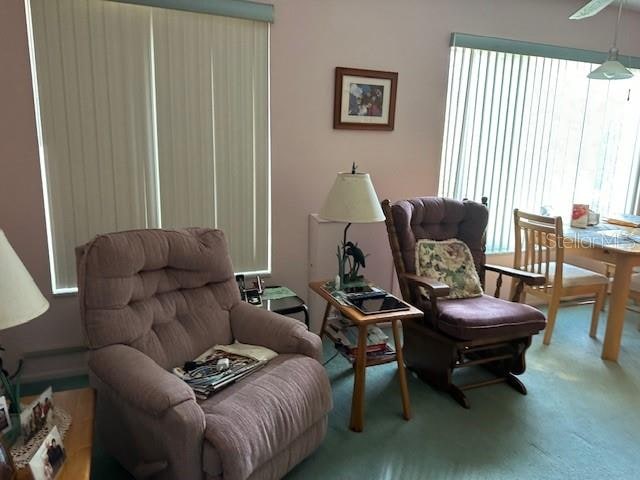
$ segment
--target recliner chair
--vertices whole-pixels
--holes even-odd
[[[510,268],[485,264],[485,232],[488,220],[488,209],[480,203],[435,197],[419,197],[392,203],[386,199],[382,203],[392,254],[403,298],[425,312],[423,320],[403,324],[404,340],[403,351],[407,367],[432,386],[447,392],[466,409],[471,405],[462,390],[504,382],[526,395],[526,387],[514,376],[525,372],[525,352],[530,345],[532,336],[545,328],[546,320],[541,312],[530,306],[494,298],[499,296],[503,274],[512,277],[517,283],[513,299],[518,299],[525,285],[538,285],[544,282],[544,276]],[[499,273],[495,297],[484,295],[474,298],[456,299],[442,299],[449,294],[449,285],[416,275],[416,242],[421,239],[444,240],[453,238],[461,239],[470,249],[477,272],[484,288],[485,271],[490,270]],[[453,370],[480,364],[495,374],[495,378],[460,386],[453,383]],[[428,294],[422,294],[420,287]]]
[[[89,347],[90,384],[97,390],[97,430],[107,451],[138,479],[190,480],[195,479],[251,480],[280,478],[312,452],[323,441],[327,426],[327,415],[332,405],[331,387],[321,361],[321,340],[299,321],[264,310],[241,301],[223,233],[218,230],[196,228],[184,230],[142,230],[101,235],[77,251],[81,315]],[[280,354],[261,369],[204,401],[196,401],[193,390],[168,370],[193,359],[215,344],[229,344],[235,341],[268,347]]]

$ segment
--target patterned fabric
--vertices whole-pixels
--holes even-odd
[[[470,250],[465,243],[457,239],[438,241],[423,238],[416,243],[416,274],[450,285],[450,293],[446,298],[454,299],[469,298],[481,296],[483,292]]]

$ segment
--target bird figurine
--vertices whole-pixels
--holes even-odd
[[[345,274],[347,281],[353,281],[358,280],[358,274],[360,267],[365,268],[366,266],[365,262],[366,256],[356,243],[349,241],[344,246],[344,255],[349,264],[349,272]]]

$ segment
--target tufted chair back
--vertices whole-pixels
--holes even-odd
[[[419,197],[400,201],[393,204],[383,204],[387,218],[387,227],[389,231],[396,270],[400,273],[415,273],[415,256],[416,242],[421,239],[443,240],[455,238],[465,241],[471,252],[481,281],[484,286],[485,242],[485,232],[488,221],[488,210],[484,205],[470,201],[462,201],[438,197]],[[400,280],[404,298],[411,299],[413,295],[404,281]],[[395,246],[392,237],[396,238]]]
[[[165,369],[176,366],[194,358],[213,345],[232,343],[232,334],[229,319],[229,311],[240,299],[224,235],[219,229],[191,228],[183,230],[138,230],[100,235],[87,244],[76,249],[78,264],[78,280],[81,315],[89,348],[96,349],[115,344],[129,345],[145,354]]]

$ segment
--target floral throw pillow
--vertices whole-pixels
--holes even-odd
[[[424,239],[417,241],[416,250],[416,274],[433,279],[449,285],[450,293],[446,298],[454,299],[469,298],[481,296],[483,292],[470,250],[464,242],[454,239],[439,241]],[[425,295],[424,287],[420,287]]]

